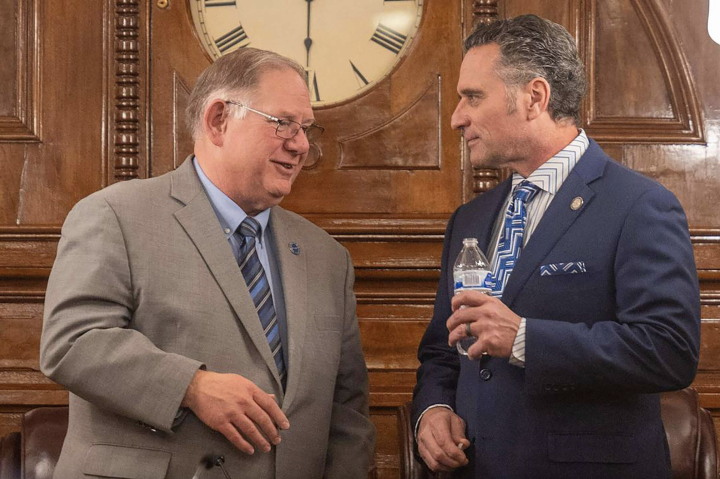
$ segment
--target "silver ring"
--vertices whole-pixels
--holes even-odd
[[[465,332],[467,337],[473,337],[473,335],[471,329],[471,323],[467,322],[469,323],[465,323]]]

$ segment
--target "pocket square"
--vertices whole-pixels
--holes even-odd
[[[584,261],[577,261],[575,262],[552,263],[550,264],[542,265],[540,271],[541,276],[568,274],[586,273],[587,271]]]

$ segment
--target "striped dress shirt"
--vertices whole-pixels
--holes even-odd
[[[527,180],[538,186],[540,190],[533,200],[527,205],[527,219],[523,241],[523,247],[525,247],[548,207],[570,172],[589,146],[589,141],[583,129],[572,142],[534,171],[526,178],[517,173],[513,174],[511,191],[507,198],[501,211],[506,212],[512,197],[512,193],[520,182]],[[513,347],[509,362],[515,366],[524,367],[525,361],[525,340],[526,318],[521,318],[521,323]],[[488,254],[493,272],[497,261],[497,250],[505,214],[497,216]]]

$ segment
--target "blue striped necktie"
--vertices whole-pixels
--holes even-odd
[[[490,294],[497,297],[502,295],[506,283],[521,253],[527,217],[527,205],[541,189],[529,181],[525,180],[518,184],[514,191],[506,212],[502,231],[497,250],[497,258],[493,272],[486,280],[485,285],[491,289]]]
[[[238,258],[239,265],[253,301],[271,350],[284,389],[286,382],[286,368],[284,360],[277,319],[269,283],[256,250],[256,242],[261,230],[260,224],[254,219],[247,216],[236,232],[240,236],[241,246]]]

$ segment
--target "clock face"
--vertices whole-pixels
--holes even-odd
[[[211,58],[215,59],[238,48],[250,46],[273,51],[296,60],[305,67],[307,80],[314,106],[324,106],[343,101],[363,93],[391,72],[409,46],[418,29],[423,9],[423,0],[188,0],[193,22],[199,39]]]

